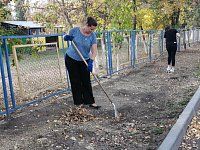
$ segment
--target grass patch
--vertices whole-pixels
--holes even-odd
[[[152,129],[152,133],[156,135],[160,135],[161,134],[164,132],[164,129],[160,127],[155,127]]]
[[[185,100],[178,102],[178,105],[181,106],[186,106],[188,104],[189,100],[188,98],[187,100]]]

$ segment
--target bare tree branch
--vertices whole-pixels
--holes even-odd
[[[72,29],[73,25],[71,20],[69,16],[69,14],[66,10],[65,8],[65,4],[64,0],[63,0],[60,2],[59,0],[55,0],[59,5],[63,14],[63,15],[65,19],[69,24]]]

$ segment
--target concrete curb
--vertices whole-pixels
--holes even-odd
[[[171,129],[166,137],[162,143],[159,147],[158,150],[178,150],[178,149],[187,130],[187,128],[196,112],[198,109],[200,105],[200,86],[195,93],[186,107],[183,111],[174,125]]]

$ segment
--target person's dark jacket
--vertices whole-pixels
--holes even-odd
[[[170,45],[173,44],[177,43],[176,34],[177,33],[179,32],[175,29],[170,29],[166,31],[165,30],[164,38],[166,38],[166,42],[167,46],[169,43]]]

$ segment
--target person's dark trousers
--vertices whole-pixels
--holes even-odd
[[[175,57],[177,49],[177,44],[175,43],[171,43],[173,44],[166,44],[166,48],[168,52],[168,64],[169,66],[172,62],[172,66],[175,66]]]
[[[66,54],[65,57],[65,65],[68,71],[71,85],[72,94],[75,106],[76,105],[86,104],[91,104],[95,103],[92,90],[91,82],[90,77],[90,73],[87,69],[87,67],[84,63],[83,61],[77,61],[71,58]]]

